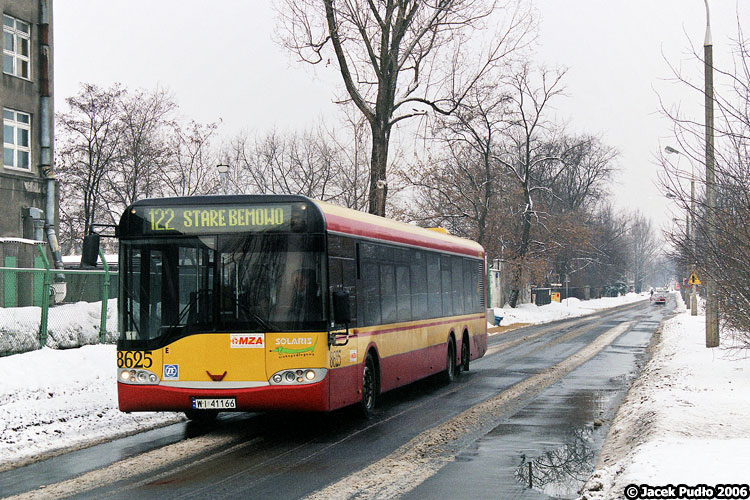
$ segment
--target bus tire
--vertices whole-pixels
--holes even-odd
[[[462,342],[460,362],[461,362],[460,371],[465,372],[469,372],[470,356],[470,352],[469,339],[468,335],[464,335]]]
[[[372,417],[376,403],[377,397],[377,373],[374,361],[371,354],[368,353],[364,365],[362,373],[362,399],[360,403],[360,411],[363,417],[370,419]]]
[[[448,342],[446,358],[446,368],[442,374],[442,378],[444,383],[448,384],[452,383],[455,379],[456,371],[456,351],[455,342],[452,336]]]

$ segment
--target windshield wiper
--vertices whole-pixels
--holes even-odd
[[[201,297],[201,294],[196,293],[194,297],[179,311],[178,316],[169,326],[161,326],[159,330],[166,330],[166,334],[164,336],[160,336],[162,343],[165,343],[176,336],[175,333],[185,328],[188,324],[182,324],[183,320],[189,312],[192,307],[196,305]]]
[[[266,331],[279,331],[278,327],[251,310],[245,307],[241,307],[238,312],[241,318],[254,321],[256,323],[263,329]]]
[[[278,331],[278,328],[274,326],[270,323],[262,318],[256,313],[249,313],[249,317],[257,322],[264,330],[269,331]]]
[[[133,314],[132,307],[133,299],[130,294],[126,290],[125,301],[125,308],[131,321],[131,324],[136,333],[137,338],[140,339],[141,335],[139,327],[137,323]]]

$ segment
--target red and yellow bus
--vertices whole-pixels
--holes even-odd
[[[289,410],[328,411],[355,404],[370,415],[380,393],[440,372],[448,382],[472,360],[484,355],[487,346],[483,247],[472,241],[298,196],[286,195],[240,195],[153,199],[136,202],[125,211],[117,228],[120,250],[119,338],[117,348],[119,408],[123,411],[183,411],[192,419],[208,418],[220,411]]]

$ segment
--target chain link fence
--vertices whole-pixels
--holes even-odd
[[[40,257],[33,260],[33,267],[16,267],[17,259],[5,254],[0,269],[0,357],[47,347],[59,349],[73,348],[89,344],[117,342],[117,295],[119,274],[106,268],[87,270],[66,270],[50,269],[43,247],[39,246],[38,253]]]

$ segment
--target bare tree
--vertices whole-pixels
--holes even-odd
[[[282,0],[279,14],[281,19],[280,32],[285,46],[306,62],[313,64],[334,62],[338,66],[348,98],[343,101],[352,101],[368,122],[372,138],[371,145],[369,196],[369,213],[384,215],[388,187],[386,181],[391,133],[396,124],[411,117],[424,115],[427,108],[445,114],[451,113],[480,77],[528,40],[532,21],[529,11],[522,8],[522,2],[514,0],[504,7],[509,16],[488,47],[483,48],[469,43],[470,35],[486,28],[492,15],[500,9],[497,3],[478,0],[387,0],[376,2],[369,0],[353,0],[342,2],[331,0]]]
[[[538,182],[549,189],[541,192],[537,203],[554,216],[544,222],[548,233],[550,255],[548,259],[554,263],[554,282],[567,283],[573,287],[591,284],[583,270],[599,262],[602,256],[593,245],[595,241],[595,226],[593,222],[597,207],[607,197],[607,184],[614,169],[614,160],[617,154],[614,149],[602,143],[598,138],[590,136],[581,137],[564,135],[549,145],[549,155],[560,158],[565,167],[561,170],[542,171]]]
[[[340,156],[341,167],[336,180],[339,194],[334,201],[343,206],[357,210],[364,210],[368,207],[369,177],[368,152],[370,148],[370,137],[367,132],[367,122],[361,115],[357,116],[350,106],[345,115],[343,124],[335,125],[331,127],[321,127],[325,132],[325,140],[330,142]]]
[[[611,203],[607,203],[600,206],[594,213],[590,221],[591,233],[590,245],[592,262],[582,273],[585,277],[582,281],[596,288],[600,289],[598,293],[608,295],[615,291],[619,291],[621,285],[624,290],[627,281],[628,267],[630,261],[629,238],[630,221],[628,215],[616,212]]]
[[[251,140],[243,133],[230,142],[224,154],[227,162],[235,167],[231,175],[231,182],[234,191],[264,194],[301,194],[312,198],[340,203],[353,208],[361,208],[363,201],[363,186],[366,181],[361,172],[361,163],[357,156],[361,148],[361,135],[356,135],[361,128],[355,126],[353,143],[327,130],[322,123],[315,129],[300,133],[295,132],[281,133],[275,130]]]
[[[61,179],[61,236],[67,252],[77,251],[81,240],[93,223],[116,223],[125,207],[139,198],[164,195],[185,196],[207,193],[216,189],[215,167],[216,155],[211,141],[217,128],[217,124],[179,123],[173,117],[178,107],[166,90],[129,92],[118,84],[105,90],[91,84],[84,84],[79,94],[66,100],[68,110],[57,116],[58,168]]]
[[[506,103],[508,99],[499,86],[488,77],[487,82],[474,86],[452,115],[438,117],[433,128],[433,136],[428,140],[432,146],[426,160],[417,163],[403,173],[406,179],[417,191],[416,201],[409,219],[419,222],[444,227],[454,234],[474,239],[484,246],[493,258],[501,256],[503,246],[507,243],[504,238],[503,223],[510,213],[509,207],[515,204],[511,200],[517,193],[493,156],[503,138],[503,131],[506,127]]]
[[[61,242],[66,252],[75,251],[79,246],[82,238],[101,214],[103,180],[106,173],[117,163],[122,135],[122,128],[118,119],[119,101],[125,92],[118,84],[106,90],[91,84],[82,84],[78,94],[65,100],[68,110],[57,115],[58,134],[57,167],[61,180],[61,198],[60,203],[61,225],[66,230],[61,232]]]
[[[529,268],[528,258],[544,251],[544,247],[539,240],[533,240],[531,230],[534,222],[543,222],[540,216],[545,215],[535,207],[536,198],[542,193],[550,191],[550,185],[555,183],[565,169],[564,157],[568,152],[555,150],[551,145],[555,143],[553,125],[547,118],[547,108],[551,100],[563,93],[562,80],[565,74],[564,70],[552,72],[546,69],[534,70],[529,63],[523,63],[507,81],[510,102],[506,128],[504,132],[503,147],[494,153],[494,159],[505,169],[513,183],[517,184],[523,195],[523,205],[518,214],[520,221],[518,236],[512,256],[514,263],[513,280],[509,302],[512,308],[516,306],[524,279],[524,274]]]
[[[608,183],[615,168],[614,163],[618,153],[616,149],[603,143],[599,138],[591,136],[562,136],[557,143],[552,145],[551,154],[560,157],[565,167],[560,173],[552,171],[556,177],[555,182],[547,182],[551,190],[549,194],[549,204],[557,213],[593,213],[597,204],[606,199]]]
[[[706,203],[704,126],[702,118],[694,118],[680,109],[662,105],[662,112],[672,121],[677,148],[690,163],[690,170],[662,153],[658,158],[663,167],[662,186],[688,215],[686,224],[671,231],[668,235],[685,273],[696,268],[701,278],[712,278],[716,284],[719,311],[723,333],[733,332],[737,334],[741,345],[750,347],[750,292],[746,284],[750,278],[750,227],[747,223],[750,211],[750,92],[750,46],[743,33],[741,21],[738,17],[733,64],[729,69],[713,67],[721,84],[715,86],[715,189],[717,203],[712,208]],[[694,81],[678,68],[672,67],[675,83],[694,90],[696,99],[703,99],[703,82]],[[696,170],[695,197],[692,192],[689,171]],[[702,55],[693,49],[693,59],[703,65]]]
[[[175,124],[170,134],[169,143],[169,160],[163,169],[158,172],[161,186],[161,193],[168,196],[191,196],[210,193],[219,191],[218,180],[215,174],[219,156],[212,146],[212,140],[218,127],[215,123],[203,125],[192,121],[184,128],[179,124]]]
[[[631,216],[629,234],[630,262],[630,270],[632,274],[636,293],[640,293],[650,270],[655,259],[659,255],[660,249],[657,243],[656,234],[651,221],[638,211]]]
[[[123,209],[138,199],[161,195],[161,172],[168,165],[170,154],[168,139],[169,132],[174,125],[173,116],[177,106],[169,92],[163,89],[157,89],[153,91],[137,90],[131,95],[124,96],[120,103],[119,116],[122,128],[122,135],[117,163],[107,173],[106,180],[108,192],[107,201],[107,208],[112,221],[116,223]]]

